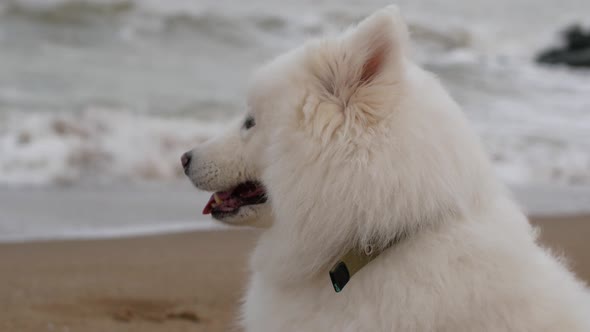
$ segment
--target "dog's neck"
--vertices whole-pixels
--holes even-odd
[[[382,222],[381,226],[385,225],[390,227],[374,227],[375,231],[363,234],[356,229],[352,231],[346,231],[347,227],[332,229],[330,233],[326,232],[326,225],[319,222],[311,222],[304,224],[293,219],[292,214],[288,222],[284,219],[277,221],[262,233],[254,250],[251,261],[251,269],[256,272],[267,276],[269,280],[273,280],[283,287],[291,287],[308,281],[329,286],[329,273],[339,262],[344,261],[348,270],[348,280],[361,270],[371,270],[370,262],[379,264],[379,261],[371,262],[387,252],[397,251],[407,243],[410,237],[414,237],[436,224],[444,224],[448,216],[417,221],[397,218],[395,222]],[[341,289],[346,284],[338,283],[342,286],[337,286]],[[370,254],[366,255],[367,250]]]

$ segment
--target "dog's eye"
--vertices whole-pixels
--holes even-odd
[[[247,130],[255,126],[255,120],[252,116],[248,116],[245,120],[243,126],[243,128]]]

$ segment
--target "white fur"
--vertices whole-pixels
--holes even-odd
[[[395,6],[381,10],[337,38],[314,41],[280,57],[260,70],[253,79],[248,111],[257,122],[249,131],[237,124],[226,134],[192,150],[196,160],[189,175],[198,188],[221,191],[246,180],[261,180],[267,189],[270,203],[246,208],[226,222],[248,224],[260,219],[265,227],[250,261],[252,275],[243,307],[242,323],[247,332],[336,331],[590,331],[590,297],[586,288],[554,257],[536,243],[536,231],[495,178],[490,163],[461,111],[434,77],[409,59],[407,29]],[[403,231],[407,239],[387,250],[353,277],[342,293],[335,293],[328,277],[329,267],[347,250],[370,244],[382,247]]]

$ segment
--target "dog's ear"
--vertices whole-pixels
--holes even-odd
[[[330,109],[336,107],[343,111],[346,118],[353,117],[371,122],[376,121],[379,116],[384,114],[382,104],[387,102],[383,98],[392,96],[393,91],[389,91],[400,77],[408,38],[407,28],[396,6],[388,6],[367,18],[355,27],[351,28],[336,40],[329,40],[318,43],[310,50],[309,62],[311,71],[316,79],[319,86],[321,102],[331,104]]]
[[[346,32],[343,37],[341,51],[345,53],[341,55],[343,60],[350,56],[351,71],[347,79],[352,80],[348,83],[368,83],[389,65],[397,65],[403,58],[408,38],[408,34],[407,27],[399,11],[398,6],[391,5],[378,11],[367,18],[360,23],[354,28]]]

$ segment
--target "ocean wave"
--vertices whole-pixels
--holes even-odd
[[[361,20],[375,9],[385,5],[386,1],[376,0],[368,1],[363,5],[345,2],[328,1],[318,4],[308,0],[297,3],[278,4],[268,0],[254,0],[247,5],[224,1],[146,0],[4,0],[0,5],[0,14],[7,16],[13,15],[46,22],[73,24],[95,23],[97,17],[121,17],[120,23],[125,29],[134,24],[145,25],[148,20],[150,28],[165,33],[180,27],[212,34],[222,39],[243,44],[257,42],[275,46],[286,45],[292,46],[306,37],[332,33]],[[580,5],[574,0],[565,1],[563,11],[558,15],[547,6],[534,15],[523,17],[519,11],[508,13],[499,8],[510,5],[520,10],[530,4],[536,4],[535,0],[521,0],[517,5],[508,0],[503,4],[490,5],[487,1],[460,1],[442,6],[424,1],[399,0],[413,35],[420,47],[427,47],[426,52],[463,48],[475,49],[482,52],[489,52],[531,54],[531,50],[537,50],[553,38],[557,29],[583,17]],[[578,9],[575,13],[570,7]],[[491,11],[487,16],[485,10]]]
[[[183,30],[194,31],[220,41],[224,41],[238,47],[242,45],[261,44],[279,49],[292,46],[309,37],[333,34],[358,22],[370,12],[366,11],[355,11],[350,8],[331,9],[319,8],[313,12],[307,11],[290,12],[283,10],[253,10],[242,7],[238,10],[203,5],[199,2],[134,0],[10,0],[0,5],[0,14],[7,16],[18,16],[31,20],[55,24],[95,24],[98,18],[120,18],[115,24],[120,24],[122,33],[129,35],[130,31],[149,30],[146,32],[166,35]],[[475,31],[468,26],[440,20],[434,21],[418,17],[410,17],[408,21],[412,35],[421,49],[425,49],[424,53],[461,48],[469,48],[477,45]]]
[[[0,5],[0,13],[7,15],[18,15],[46,21],[63,22],[82,21],[82,19],[91,15],[114,15],[122,13],[129,12],[135,8],[135,3],[130,0],[115,0],[111,1],[105,0],[98,1],[94,0],[44,0],[40,1],[26,0],[8,0]]]
[[[166,180],[180,177],[182,173],[179,163],[179,156],[188,149],[219,131],[221,126],[215,123],[204,123],[196,120],[155,117],[133,114],[118,111],[94,109],[79,113],[48,114],[44,113],[12,113],[3,116],[0,129],[0,183],[11,185],[67,184],[78,181],[157,180]]]

